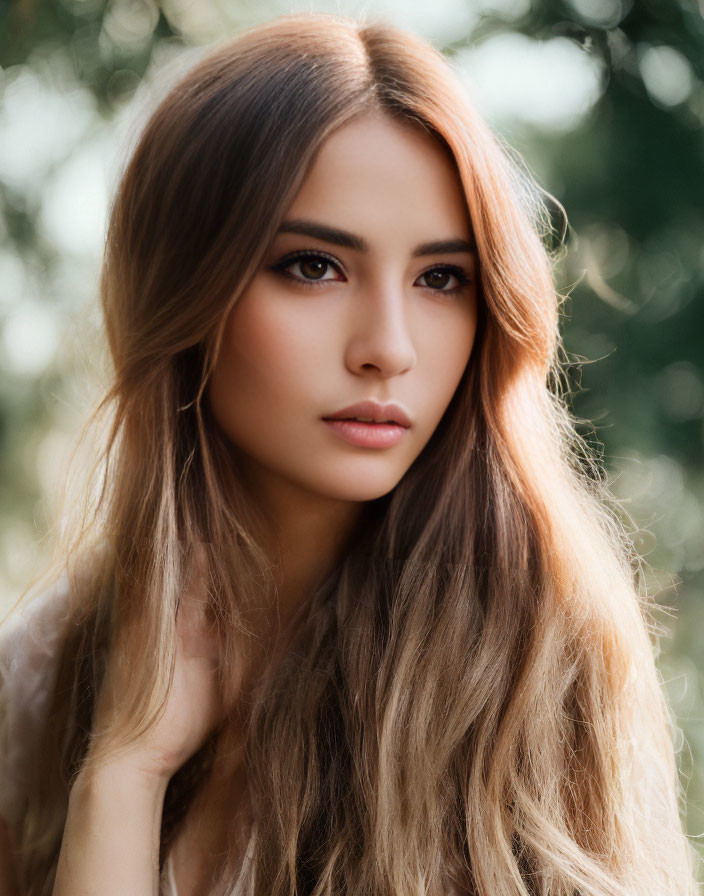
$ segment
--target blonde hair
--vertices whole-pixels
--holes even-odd
[[[650,635],[655,604],[638,579],[639,562],[597,462],[579,435],[563,396],[563,355],[558,328],[560,300],[534,215],[526,208],[516,170],[465,96],[447,61],[430,44],[388,25],[317,15],[283,17],[228,41],[207,55],[172,89],[150,118],[124,171],[111,212],[100,293],[115,379],[93,418],[109,421],[97,482],[88,487],[82,523],[64,545],[72,570],[72,624],[67,628],[41,768],[22,826],[22,872],[27,893],[51,893],[70,784],[85,756],[106,651],[118,632],[130,628],[135,671],[123,731],[143,732],[165,698],[173,663],[176,606],[196,550],[204,549],[203,578],[222,644],[223,682],[237,680],[237,659],[249,653],[263,596],[276,599],[270,571],[256,533],[260,522],[243,491],[231,454],[203,399],[227,313],[245,289],[324,139],[350,118],[375,109],[432,133],[449,151],[459,172],[474,229],[480,270],[480,314],[475,349],[451,404],[425,449],[392,492],[370,503],[339,567],[298,614],[286,654],[256,681],[248,708],[244,762],[258,828],[252,869],[256,896],[341,893],[398,896],[447,892],[488,896],[656,896],[694,894],[694,851],[683,831],[672,719],[659,682]],[[163,837],[164,853],[208,770],[208,745],[174,777],[166,797]],[[237,870],[225,861],[217,876],[225,891]]]

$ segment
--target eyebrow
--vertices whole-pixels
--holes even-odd
[[[340,229],[331,227],[314,221],[303,219],[296,219],[283,222],[279,228],[278,233],[292,233],[306,235],[333,244],[364,253],[369,251],[369,244],[361,237]],[[423,243],[417,246],[411,253],[413,257],[439,254],[472,253],[476,250],[476,245],[472,242],[459,238],[454,238]]]

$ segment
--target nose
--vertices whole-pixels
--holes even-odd
[[[391,377],[405,372],[416,365],[416,351],[410,325],[408,304],[404,290],[400,284],[391,282],[390,278],[376,285],[370,283],[356,295],[352,308],[346,354],[346,366],[355,374],[373,371],[384,377]]]

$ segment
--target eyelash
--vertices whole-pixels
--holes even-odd
[[[339,264],[332,256],[320,251],[314,251],[303,250],[289,254],[271,266],[271,270],[293,279],[297,283],[307,287],[317,288],[324,283],[341,282],[327,279],[323,280],[314,280],[302,279],[287,272],[286,268],[299,261],[314,259],[323,261],[335,269],[338,273],[342,273]],[[424,287],[436,293],[445,294],[450,294],[458,292],[465,288],[472,280],[463,269],[454,265],[440,264],[432,267],[422,273],[420,277],[425,276],[432,272],[440,270],[456,277],[459,285],[450,289],[435,289],[429,286]]]

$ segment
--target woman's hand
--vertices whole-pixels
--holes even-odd
[[[86,763],[71,789],[53,896],[151,896],[159,891],[159,860],[161,821],[165,792],[170,777],[202,744],[224,715],[218,677],[218,641],[207,611],[206,597],[195,588],[187,588],[181,598],[176,620],[177,640],[175,666],[164,709],[153,725],[130,746],[117,752],[111,749],[125,723],[125,699],[136,662],[153,662],[153,656],[135,656],[130,644],[117,643],[111,652],[96,708],[94,736]]]
[[[218,643],[205,598],[196,588],[188,588],[181,598],[176,620],[177,640],[174,672],[164,709],[156,721],[134,745],[119,753],[118,765],[126,764],[148,777],[167,782],[177,769],[198,750],[223,717],[223,703],[218,680]],[[126,693],[135,660],[129,651],[118,648],[111,654],[98,701],[89,765],[101,764],[102,747],[111,741],[110,733],[125,721],[118,710],[125,705],[122,696]],[[148,656],[138,660],[151,661]]]

